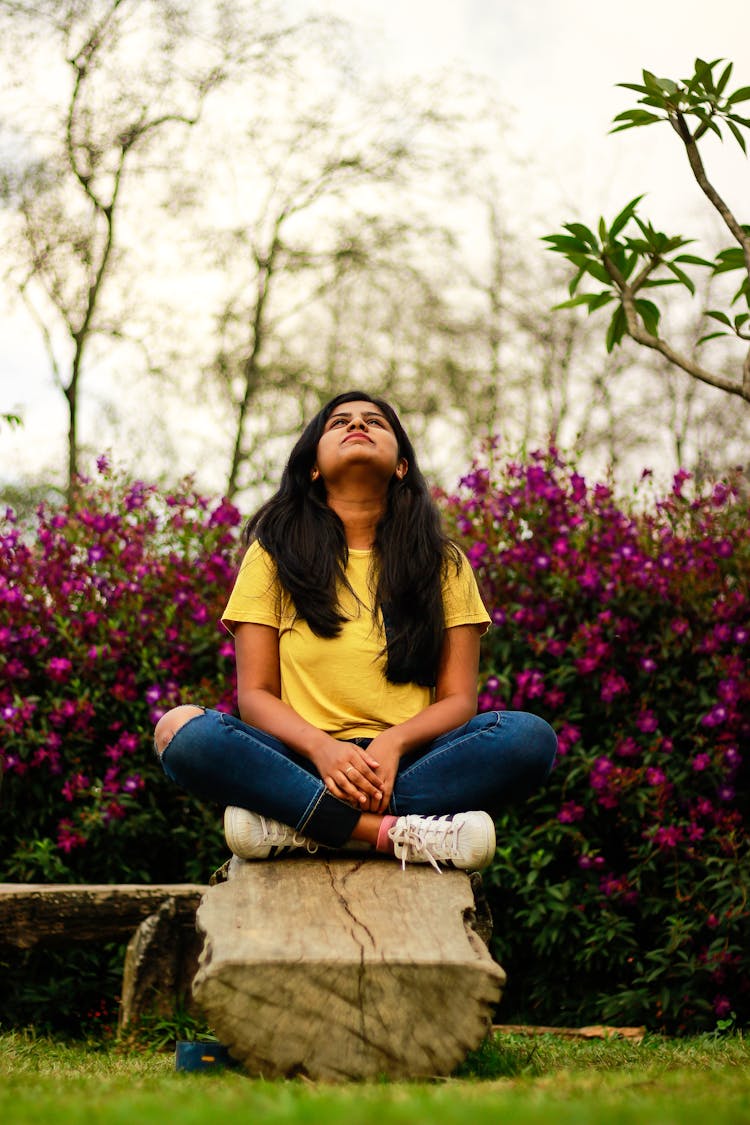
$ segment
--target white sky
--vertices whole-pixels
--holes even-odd
[[[671,233],[690,233],[700,227],[705,210],[700,192],[690,177],[682,148],[664,125],[608,136],[613,115],[633,105],[635,94],[615,88],[616,82],[639,81],[642,67],[671,78],[688,76],[695,57],[731,59],[736,64],[730,86],[750,85],[750,1],[740,0],[628,0],[627,5],[606,0],[286,0],[304,11],[340,15],[361,30],[367,44],[366,65],[381,77],[429,76],[447,68],[484,75],[501,104],[511,107],[517,150],[532,155],[541,171],[505,204],[528,214],[529,245],[539,252],[539,238],[571,218],[593,223],[601,213],[610,216],[635,195],[647,192],[642,212]],[[34,327],[20,312],[5,315],[0,292],[0,410],[18,409],[26,418],[23,431],[0,430],[1,476],[17,479],[54,455],[63,465],[65,418],[60,391],[53,387]],[[705,158],[717,187],[744,222],[750,221],[750,168],[735,142],[706,144]],[[203,487],[220,488],[222,482],[204,477]],[[112,450],[129,467],[126,448]]]

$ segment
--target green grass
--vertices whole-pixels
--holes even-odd
[[[5,1125],[92,1125],[96,1123],[158,1125],[177,1119],[181,1125],[213,1125],[240,1120],[258,1125],[400,1125],[500,1125],[637,1125],[742,1125],[750,1122],[750,1045],[741,1036],[671,1040],[649,1035],[639,1046],[620,1041],[568,1041],[554,1037],[501,1036],[470,1058],[460,1076],[430,1082],[358,1084],[331,1086],[297,1080],[276,1082],[250,1079],[233,1070],[177,1074],[172,1053],[121,1051],[35,1038],[28,1034],[0,1035],[0,1120]]]

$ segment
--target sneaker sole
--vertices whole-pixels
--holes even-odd
[[[239,858],[246,859],[258,859],[267,858],[271,851],[271,845],[265,846],[251,843],[247,840],[246,815],[246,810],[229,805],[224,811],[224,832],[225,840],[231,852]]]

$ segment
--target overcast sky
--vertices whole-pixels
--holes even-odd
[[[611,216],[634,195],[648,193],[642,212],[671,233],[691,233],[708,212],[686,166],[684,152],[665,125],[609,136],[613,115],[633,105],[634,95],[615,87],[617,82],[639,80],[643,66],[663,76],[684,77],[691,73],[694,57],[731,59],[736,64],[731,86],[750,85],[750,1],[742,0],[628,0],[627,4],[598,0],[286,0],[304,11],[340,15],[361,29],[367,47],[363,64],[375,77],[428,77],[447,68],[486,76],[488,91],[511,110],[516,150],[534,157],[538,172],[508,204],[528,216],[528,237],[538,251],[540,235],[556,229],[568,218],[593,223],[601,213]],[[13,465],[20,474],[37,463],[35,449],[64,449],[65,418],[59,391],[53,388],[35,328],[20,315],[4,319],[0,305],[0,410],[19,409],[26,421],[22,432],[0,431],[0,452],[5,476]],[[750,221],[750,167],[735,143],[709,143],[705,158],[717,187],[744,222]]]
[[[631,92],[615,88],[618,82],[639,82],[643,67],[668,78],[688,76],[695,57],[731,59],[735,65],[731,86],[750,85],[750,2],[746,0],[628,0],[626,4],[602,0],[297,0],[307,11],[330,11],[372,31],[369,54],[372,66],[385,74],[424,74],[450,66],[484,75],[502,103],[513,108],[513,123],[519,141],[544,162],[550,180],[545,202],[558,198],[558,207],[577,200],[583,212],[605,210],[647,190],[657,219],[670,222],[700,206],[700,194],[684,175],[684,155],[665,125],[608,136],[613,116],[634,104]],[[744,158],[733,141],[719,159],[727,196],[741,205],[748,199],[750,179]]]

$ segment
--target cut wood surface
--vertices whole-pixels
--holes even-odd
[[[29,950],[40,944],[55,944],[110,940],[129,937],[145,918],[157,911],[165,900],[174,899],[176,913],[190,925],[205,887],[193,884],[104,884],[100,885],[0,884],[0,945]]]
[[[251,1074],[272,1077],[299,1075],[326,1080],[421,1077],[448,1074],[486,1035],[506,977],[472,927],[474,898],[467,873],[412,865],[404,870],[391,859],[314,856],[255,862],[231,861],[228,881],[209,889],[201,902],[196,922],[205,939],[193,993],[219,1039]]]

